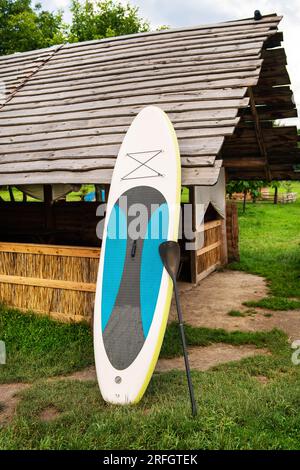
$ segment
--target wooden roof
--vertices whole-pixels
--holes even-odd
[[[281,18],[274,13],[257,21],[250,19],[189,28],[146,33],[81,43],[68,44],[42,50],[0,57],[0,79],[7,85],[7,92],[0,108],[0,184],[85,183],[109,183],[120,144],[133,118],[145,105],[156,104],[167,112],[176,129],[181,149],[183,184],[216,184],[222,161],[230,177],[239,178],[293,178],[293,164],[298,162],[296,126],[273,127],[273,119],[297,116],[289,84],[284,49],[280,48],[282,34],[277,29]]]

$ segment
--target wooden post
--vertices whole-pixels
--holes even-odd
[[[230,202],[227,205],[226,212],[227,238],[228,262],[239,261],[239,246],[238,242],[239,238],[238,215],[237,206],[234,202]]]
[[[225,215],[225,219],[222,219],[221,224],[221,234],[222,238],[221,251],[221,263],[224,267],[227,263],[228,265],[228,255],[227,240],[226,221],[226,217]]]
[[[96,201],[98,202],[102,202],[102,194],[103,186],[101,185],[95,185],[95,193]]]
[[[278,186],[275,186],[274,200],[274,204],[278,204]]]
[[[9,193],[11,202],[15,202],[15,200],[13,192],[12,186],[8,186]]]
[[[105,201],[103,202],[107,202],[108,201],[108,197],[110,188],[110,185],[106,184],[105,186],[104,184],[105,197]]]
[[[269,165],[268,156],[266,146],[264,140],[262,129],[260,123],[259,116],[257,112],[254,96],[253,92],[252,87],[248,87],[248,92],[250,100],[250,106],[254,121],[255,131],[257,141],[259,149],[260,149],[261,156],[263,157],[265,165],[265,172],[267,181],[271,181],[272,179],[271,173]]]
[[[44,196],[45,216],[45,226],[46,230],[53,230],[54,226],[53,205],[52,186],[50,185],[44,185]]]
[[[195,285],[197,284],[197,250],[190,250],[190,267],[191,279],[191,283]],[[192,204],[192,229],[194,232],[196,227],[195,200],[195,186],[191,186],[190,188],[189,186],[189,203]],[[191,242],[196,242],[196,239],[189,241]]]

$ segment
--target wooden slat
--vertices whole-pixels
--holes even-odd
[[[201,48],[197,45],[188,47],[183,46],[179,47],[175,47],[170,51],[161,52],[160,49],[146,53],[140,52],[132,52],[127,55],[127,63],[138,58],[155,58],[166,57],[170,58],[179,57],[185,57],[185,59],[190,56],[197,54],[201,56],[203,60],[207,60],[219,58],[223,56],[228,58],[231,57],[237,57],[245,55],[258,56],[262,49],[263,41],[258,41],[256,42],[248,43],[237,46],[233,45],[229,46],[219,46],[215,47]],[[89,65],[93,64],[98,65],[107,63],[114,61],[115,63],[124,61],[124,55],[120,54],[112,55],[106,54],[93,59],[89,58],[79,61],[70,61],[65,64],[64,68],[80,67],[89,64]],[[56,69],[60,71],[61,65],[56,66],[52,65],[52,70]],[[49,66],[48,71],[50,68],[50,64]]]
[[[54,289],[67,290],[87,292],[96,292],[96,285],[93,283],[83,283],[68,281],[57,280],[36,278],[17,276],[6,275],[0,274],[0,283],[20,285],[39,287]]]
[[[208,222],[204,223],[204,231],[207,231],[217,227],[221,225],[222,223],[222,221],[220,220],[215,220]]]
[[[57,86],[49,86],[49,84],[37,83],[31,82],[27,85],[26,90],[39,90],[51,93],[63,91],[70,88],[74,90],[80,86],[84,85],[95,85],[97,88],[102,82],[100,73],[101,67],[95,65],[95,73],[85,76],[84,71],[73,75],[73,77],[70,81],[66,80],[57,81]],[[259,59],[259,50],[255,50],[253,53],[253,58],[255,61]],[[220,72],[219,74],[217,70],[215,73],[215,81],[221,81]],[[205,64],[204,59],[199,55],[197,61],[203,65]],[[117,84],[121,83],[122,74],[117,76]],[[249,75],[255,75],[255,69],[253,73],[253,68],[252,66],[250,71],[249,69]],[[225,53],[222,57],[223,62],[226,65],[225,57],[228,57]],[[208,63],[213,64],[214,60],[210,59],[205,62]],[[144,81],[147,82],[148,78],[148,74],[145,73],[145,77]],[[72,70],[78,70],[76,64]],[[105,80],[103,80],[103,84],[102,88],[105,88]],[[184,75],[184,70],[183,66],[181,70]],[[197,66],[197,62],[195,62],[195,66]],[[231,72],[229,68],[228,73]],[[202,80],[203,82],[203,76],[201,76]],[[184,81],[188,84],[187,80]],[[238,60],[238,56],[235,60]],[[220,64],[220,61],[216,62]],[[243,71],[241,70],[241,76]],[[106,92],[103,89],[102,92]],[[252,69],[252,74],[250,73]],[[151,81],[153,79],[150,77]],[[160,76],[163,78],[163,75]],[[128,80],[125,82],[128,83]],[[97,74],[97,70],[99,71]],[[59,74],[59,70],[57,73]],[[238,78],[238,72],[237,75]]]
[[[94,111],[84,111],[76,113],[67,112],[59,114],[40,116],[33,116],[6,118],[2,120],[3,110],[0,114],[0,127],[17,126],[21,124],[50,123],[54,123],[65,122],[66,120],[73,121],[78,121],[84,119],[108,119],[124,117],[133,119],[142,108],[138,106],[136,108],[116,109],[112,112],[111,110],[102,109]],[[168,115],[171,120],[180,118],[184,122],[191,121],[193,117],[197,120],[206,122],[217,119],[219,120],[236,118],[238,111],[236,108],[220,109],[201,109],[201,105],[196,109],[186,109],[182,106],[178,106],[162,103],[160,106]]]
[[[109,83],[109,86],[133,83],[146,83],[161,80],[161,84],[164,85],[164,80],[171,79],[175,80],[179,78],[183,78],[182,83],[190,83],[187,79],[197,76],[200,82],[209,80],[214,81],[232,78],[259,77],[260,67],[248,67],[245,69],[233,68],[207,71],[198,70],[198,66],[195,65],[191,67],[171,68],[164,71],[162,70],[158,72],[155,70],[147,74],[147,80],[145,80],[145,74],[135,72],[128,74],[119,74],[102,77],[100,70],[99,75],[95,77],[98,79],[93,82],[95,86],[87,90],[84,84],[87,77],[83,73],[82,78],[73,83],[74,75],[70,82],[65,79],[62,83],[62,87],[58,87],[59,83],[52,89],[49,85],[41,89],[33,89],[27,86],[22,90],[14,100],[14,104],[45,101],[56,98],[58,100],[69,98],[75,98],[104,93],[102,89]]]
[[[200,31],[204,30],[205,34],[217,30],[222,32],[231,30],[234,31],[242,31],[250,27],[255,28],[267,27],[270,28],[276,28],[282,17],[275,15],[265,15],[259,22],[255,21],[253,17],[246,20],[227,22],[214,24],[200,25],[187,28],[175,28],[171,30],[158,31],[154,31],[136,34],[126,35],[110,38],[102,39],[101,42],[117,42],[127,40],[133,41],[136,40],[140,41],[144,38],[154,37],[160,35],[168,36],[175,34],[179,37],[182,32],[186,34],[187,32]],[[82,43],[67,44],[64,49],[76,49],[84,47],[86,48],[99,42],[98,40],[94,40],[90,41],[86,41]]]
[[[167,92],[154,94],[157,89],[156,87],[151,93],[143,94],[139,91],[137,96],[126,93],[124,98],[122,97],[123,93],[102,93],[101,89],[91,88],[90,93],[81,95],[81,91],[71,91],[66,94],[65,92],[60,92],[56,95],[51,93],[44,95],[33,95],[36,97],[28,101],[28,98],[23,96],[16,97],[10,104],[14,109],[22,109],[32,105],[36,101],[36,106],[47,106],[56,104],[51,102],[47,104],[47,101],[54,99],[57,95],[57,105],[63,105],[74,104],[82,102],[103,101],[102,106],[107,107],[126,106],[141,104],[146,104],[153,101],[168,102],[174,102],[195,101],[217,99],[240,99],[244,97],[246,92],[246,87],[231,89],[204,89],[197,91],[185,91],[186,86],[182,83],[181,89],[177,86],[177,92],[172,92],[172,87],[168,88]],[[24,103],[28,106],[19,105]],[[194,84],[193,86],[187,88],[195,88]],[[113,98],[115,94],[118,98]]]
[[[89,97],[76,99],[70,98],[65,106],[67,107],[73,104],[83,104],[87,103],[98,102],[98,106],[104,108],[109,107],[110,100],[120,100],[120,106],[127,106],[126,103],[127,100],[132,103],[131,106],[139,104],[146,100],[145,96],[153,103],[171,102],[171,95],[174,97],[173,102],[177,102],[176,96],[182,94],[191,93],[191,95],[200,94],[200,99],[197,101],[207,101],[201,98],[201,93],[215,94],[214,99],[218,99],[219,94],[221,99],[228,99],[222,96],[222,91],[226,89],[235,89],[239,91],[229,93],[228,100],[232,96],[239,95],[241,90],[245,89],[246,87],[257,83],[258,76],[242,79],[230,79],[210,82],[205,89],[205,84],[200,81],[193,80],[186,83],[170,85],[162,83],[161,86],[152,87],[149,81],[146,88],[133,87],[133,91],[130,92],[130,85],[125,91],[112,90],[111,92],[107,91],[96,96],[90,95]],[[5,110],[25,109],[29,107],[38,107],[37,104],[19,105],[14,106],[13,99],[5,108]],[[170,99],[155,99],[154,97],[159,95],[164,96],[169,95]],[[47,106],[53,107],[54,103],[52,101],[47,104],[41,103],[42,107]],[[61,106],[61,102],[57,102],[57,106]],[[196,101],[192,99],[190,101]]]
[[[124,60],[124,55],[129,59],[141,57],[145,58],[149,56],[165,54],[169,56],[170,53],[195,50],[200,54],[214,54],[220,52],[224,52],[255,49],[256,48],[261,48],[263,44],[268,38],[268,34],[260,35],[247,39],[234,38],[228,41],[224,38],[219,41],[213,38],[205,41],[189,40],[177,41],[166,44],[157,40],[153,45],[139,45],[134,47],[127,45],[123,48],[111,48],[104,50],[99,49],[93,53],[84,54],[80,56],[73,56],[73,53],[69,56],[64,55],[63,57],[57,56],[55,61],[51,61],[44,70],[50,70],[73,67],[76,62],[80,68],[80,65],[110,61],[120,60]]]
[[[76,68],[76,75],[72,69],[66,71],[63,69],[57,73],[57,72],[43,76],[42,74],[43,68],[39,73],[34,76],[26,86],[26,90],[46,90],[52,82],[62,85],[68,81],[72,82],[84,78],[88,79],[93,78],[102,78],[102,72],[104,77],[111,74],[121,74],[134,71],[134,70],[147,72],[153,70],[157,72],[167,70],[171,68],[176,68],[181,67],[183,72],[186,67],[201,66],[205,71],[213,70],[216,66],[216,70],[224,68],[229,70],[235,67],[241,69],[249,67],[250,71],[255,66],[260,66],[262,59],[256,56],[246,54],[236,57],[219,56],[213,60],[213,58],[205,59],[197,54],[187,57],[175,57],[171,59],[167,58],[146,59],[142,61],[126,61],[125,57],[123,62],[105,64],[101,64],[101,67],[96,67],[93,65],[81,66],[80,69]],[[67,82],[66,86],[71,85]]]
[[[120,115],[127,115],[137,113],[139,107],[135,106],[127,107],[124,109],[118,107],[114,108],[105,108],[105,103],[93,102],[94,101],[65,106],[49,107],[19,110],[12,110],[8,105],[6,110],[2,110],[0,116],[0,122],[5,119],[13,118],[15,119],[23,117],[46,116],[62,114],[66,117],[66,113],[84,112],[99,111],[103,116]],[[229,108],[242,108],[248,106],[249,99],[247,98],[236,100],[224,100],[204,101],[198,102],[196,101],[184,103],[167,103],[164,107],[167,112],[195,110],[206,110],[215,109],[219,110]]]
[[[18,243],[0,242],[0,253],[3,252],[19,253],[30,254],[42,255],[55,256],[72,257],[81,258],[89,258],[98,259],[100,255],[100,249],[97,248],[87,247],[65,246],[57,245],[28,244]]]
[[[154,48],[167,46],[169,49],[179,44],[192,45],[197,43],[203,47],[213,44],[217,45],[221,44],[244,43],[259,39],[265,41],[269,38],[277,41],[281,36],[276,36],[275,32],[266,27],[264,28],[251,29],[240,31],[224,31],[215,33],[211,32],[204,32],[196,31],[192,34],[176,35],[173,34],[168,37],[160,35],[153,39],[144,40],[138,39],[135,41],[124,40],[114,44],[100,41],[92,45],[73,49],[64,48],[56,58],[56,62],[68,60],[70,58],[79,58],[88,55],[92,57],[97,54],[114,53],[121,50],[125,55],[128,50],[138,50],[141,48],[146,51]]]
[[[199,250],[197,250],[197,256],[203,255],[203,254],[211,251],[221,246],[221,241],[218,241]]]
[[[105,169],[101,170],[94,170],[77,172],[67,171],[55,171],[48,173],[42,172],[15,174],[6,174],[0,175],[0,184],[5,185],[17,185],[28,184],[30,180],[30,184],[54,184],[58,181],[64,184],[69,183],[88,184],[110,184],[112,175],[112,169]],[[182,185],[214,185],[218,179],[220,168],[216,166],[212,167],[198,168],[182,168]]]
[[[213,272],[220,266],[221,266],[221,262],[218,262],[216,263],[205,270],[200,272],[201,273],[197,273],[197,278],[196,282],[198,283],[209,275]]]
[[[216,160],[214,167],[198,168],[182,168],[182,185],[214,185],[217,181],[219,176],[220,168],[222,164],[222,160]]]
[[[111,76],[119,75],[125,77],[135,72],[137,76],[154,73],[159,76],[171,71],[181,70],[183,74],[191,71],[198,70],[199,74],[210,73],[208,72],[221,73],[222,71],[241,70],[254,70],[260,67],[262,63],[262,59],[250,58],[240,58],[237,60],[233,59],[229,60],[211,63],[207,61],[203,63],[195,56],[188,59],[170,61],[162,60],[153,63],[150,61],[140,61],[135,64],[126,65],[126,63],[122,66],[103,66],[95,70],[95,66],[82,68],[74,74],[74,70],[60,72],[59,77],[56,73],[49,75],[44,75],[41,73],[43,69],[31,79],[27,85],[25,90],[19,96],[26,96],[30,91],[35,90],[39,94],[46,93],[51,84],[60,85],[64,86],[67,81],[69,86],[81,79],[79,78],[92,79],[97,78],[102,81],[109,80]]]
[[[116,127],[108,128],[103,129],[99,128],[93,128],[85,130],[64,131],[52,132],[53,133],[48,132],[44,134],[26,135],[15,136],[8,138],[6,137],[2,138],[0,132],[0,144],[5,145],[13,145],[19,143],[45,141],[77,137],[96,136],[108,136],[112,135],[113,141],[107,143],[115,143],[115,137],[120,136],[120,143],[128,128]],[[206,137],[231,135],[234,131],[235,127],[225,127],[205,128],[203,129],[198,125],[194,130],[191,125],[183,129],[177,129],[177,137],[186,139],[194,137]]]
[[[36,140],[40,134],[48,136],[52,132],[65,132],[77,130],[80,131],[91,129],[98,129],[101,133],[102,129],[106,133],[111,133],[111,129],[116,129],[118,133],[122,132],[126,132],[132,121],[132,118],[120,117],[118,119],[118,127],[115,126],[116,122],[115,117],[110,118],[96,119],[91,119],[75,121],[69,121],[40,124],[23,125],[0,127],[0,137],[32,136]],[[177,117],[172,120],[175,130],[192,129],[207,129],[211,131],[215,128],[231,128],[237,126],[241,118],[219,120],[203,121],[197,121],[195,116],[188,120],[184,120],[178,113]]]
[[[75,137],[68,139],[45,140],[41,142],[27,142],[23,144],[5,145],[1,145],[0,150],[0,155],[19,152],[40,152],[44,150],[49,150],[53,151],[74,148],[99,146],[100,145],[121,144],[123,139],[123,134],[115,134],[113,135],[105,136]],[[195,138],[189,137],[184,139],[190,139],[189,143],[185,143],[187,148],[189,144],[199,147],[199,155],[211,154],[218,151],[223,142],[223,137],[209,137],[197,138],[195,135]]]
[[[56,170],[65,171],[74,171],[72,172],[84,171],[107,168],[114,168],[116,160],[116,158],[101,158],[91,159],[87,158],[75,159],[70,158],[65,160],[61,159],[48,161],[20,162],[0,163],[0,181],[1,179],[1,174],[7,174],[43,171],[44,172],[51,172]],[[215,156],[191,156],[187,157],[182,157],[181,162],[183,167],[203,167],[212,166],[215,160]]]

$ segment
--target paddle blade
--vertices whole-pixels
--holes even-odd
[[[159,249],[160,256],[164,266],[171,277],[175,282],[180,262],[180,247],[178,243],[174,241],[167,241],[160,244]]]

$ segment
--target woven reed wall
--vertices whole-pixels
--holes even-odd
[[[64,321],[87,321],[91,320],[94,304],[94,296],[100,250],[93,248],[84,248],[22,244],[0,243],[0,301],[10,306],[26,310],[32,310],[38,313],[45,314]]]

